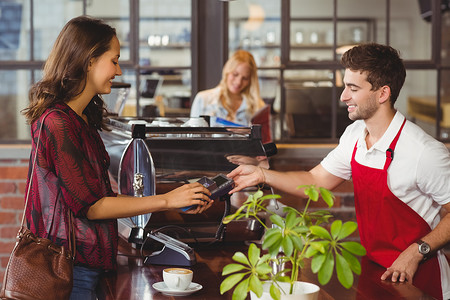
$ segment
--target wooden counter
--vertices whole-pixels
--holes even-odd
[[[232,261],[230,257],[237,251],[247,252],[247,247],[243,244],[225,244],[219,243],[205,247],[196,247],[197,264],[191,268],[194,272],[193,281],[202,285],[203,289],[189,296],[177,297],[166,296],[158,292],[152,287],[153,283],[162,281],[162,270],[167,266],[151,266],[143,265],[143,260],[137,252],[130,249],[125,242],[121,242],[118,260],[119,266],[117,272],[112,272],[101,281],[99,300],[113,300],[178,299],[201,299],[208,300],[232,298],[232,292],[228,292],[224,295],[220,295],[219,288],[220,284],[224,278],[221,274],[223,267]],[[396,299],[435,299],[408,283],[395,283],[380,280],[383,268],[363,258],[361,276],[357,277],[352,288],[348,289],[343,288],[337,280],[335,274],[330,282],[321,288],[319,299],[381,299],[385,300]],[[310,271],[309,263],[301,271],[301,280],[318,284],[317,276]]]

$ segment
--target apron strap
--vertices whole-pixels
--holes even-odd
[[[406,122],[406,118],[405,118],[397,134],[391,143],[389,147],[386,151],[386,161],[383,169],[386,170],[387,170],[394,157],[394,151],[400,135],[404,126]]]

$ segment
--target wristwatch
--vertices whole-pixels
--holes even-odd
[[[423,255],[424,259],[424,260],[428,258],[429,254],[430,254],[431,248],[428,243],[425,242],[421,240],[417,241],[416,243],[419,245],[418,248],[419,253]]]

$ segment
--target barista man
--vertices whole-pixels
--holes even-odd
[[[356,121],[347,127],[341,138],[338,146],[325,157],[321,163],[309,171],[279,172],[242,164],[227,175],[234,180],[236,186],[230,193],[236,192],[246,187],[264,183],[283,191],[303,195],[301,190],[295,190],[298,185],[313,184],[332,190],[345,180],[352,179],[354,184],[355,206],[361,242],[366,249],[368,258],[386,268],[381,280],[408,281],[437,299],[450,299],[450,269],[448,261],[441,249],[450,241],[450,213],[440,218],[441,207],[450,212],[450,156],[447,148],[404,117],[393,107],[406,77],[404,65],[397,51],[391,47],[377,44],[364,44],[348,50],[343,56],[341,61],[345,69],[344,81],[345,87],[340,100],[348,106],[349,119]]]

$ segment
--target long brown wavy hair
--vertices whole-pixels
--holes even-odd
[[[86,86],[88,66],[91,60],[99,57],[110,49],[110,42],[116,35],[115,29],[105,23],[101,20],[85,16],[81,16],[72,19],[66,24],[58,36],[43,69],[43,78],[31,87],[29,93],[30,105],[21,112],[25,115],[28,124],[31,124],[39,118],[49,106],[51,107],[58,103],[65,103],[82,93]],[[97,95],[92,98],[84,112],[88,119],[89,124],[99,130],[107,128],[105,120],[106,112],[105,104],[101,97]]]
[[[265,105],[264,101],[260,98],[260,91],[257,73],[257,66],[252,54],[250,52],[243,50],[238,50],[231,56],[225,64],[222,71],[222,78],[219,84],[221,88],[220,101],[223,106],[228,112],[229,117],[234,115],[234,113],[231,109],[231,100],[228,94],[228,90],[227,86],[226,81],[228,74],[232,72],[236,69],[239,64],[243,63],[247,63],[250,67],[251,72],[249,85],[242,91],[242,94],[245,95],[248,100],[247,106],[248,104],[247,113],[252,115]]]

